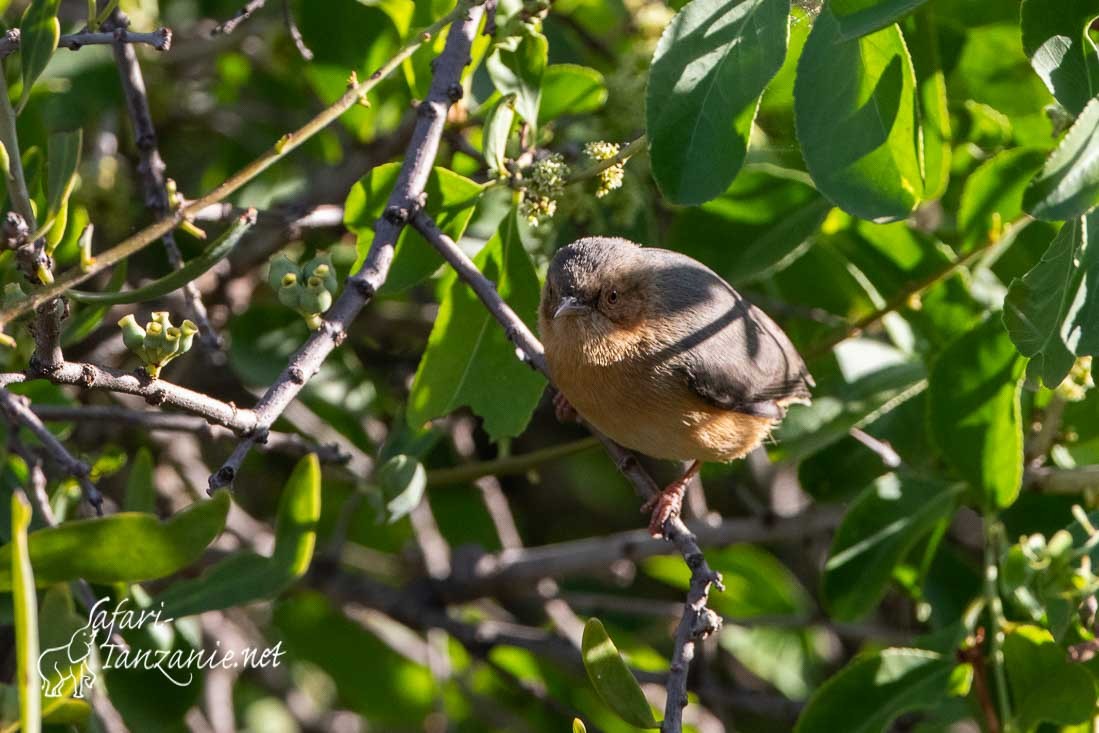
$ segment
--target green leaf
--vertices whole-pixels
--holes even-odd
[[[1065,650],[1055,642],[1049,631],[1032,625],[1017,625],[1007,634],[1004,641],[1004,658],[1014,708],[1015,722],[1019,731],[1030,732],[1042,721],[1064,725],[1080,723],[1090,720],[1095,711],[1096,691],[1092,677],[1082,665],[1067,662]]]
[[[1038,264],[1021,278],[1012,281],[1004,305],[1003,321],[1012,340],[1021,354],[1032,359],[1027,371],[1038,374],[1049,389],[1056,388],[1068,374],[1078,356],[1099,355],[1099,215],[1092,213],[1082,219],[1075,219],[1065,223]]]
[[[723,576],[725,591],[711,595],[709,606],[724,617],[732,619],[744,619],[761,616],[796,616],[810,613],[812,606],[810,598],[794,574],[776,558],[765,550],[752,545],[742,544],[716,550],[707,550],[706,557],[711,567]],[[690,580],[690,568],[677,556],[657,556],[644,560],[642,570],[648,575],[680,589],[688,589]]]
[[[820,650],[827,648],[828,631],[818,628],[784,628],[764,625],[754,626],[743,626],[727,623],[722,628],[718,639],[721,647],[735,658],[737,663],[793,700],[805,700],[816,686],[823,660]]]
[[[500,43],[486,61],[486,68],[495,87],[502,95],[516,94],[515,110],[536,132],[539,116],[543,78],[546,70],[548,51],[548,43],[545,37],[540,33],[526,29],[521,35],[511,37]]]
[[[482,152],[491,173],[495,176],[504,170],[507,144],[514,124],[515,113],[514,106],[515,98],[512,94],[500,98],[486,115],[482,131]]]
[[[725,193],[701,206],[680,209],[677,213],[664,245],[700,260],[732,284],[737,285],[760,280],[799,256],[832,207],[809,184],[748,169],[741,173]],[[715,231],[723,232],[721,237],[712,236]]]
[[[484,420],[484,428],[494,440],[519,434],[525,428],[545,386],[544,378],[517,358],[516,351],[501,327],[469,287],[449,271],[440,287],[443,294],[440,309],[412,385],[407,416],[410,425],[416,426],[467,405]],[[527,325],[534,328],[539,300],[539,282],[520,238],[517,214],[513,209],[502,221],[498,230],[474,260],[479,270],[497,285],[497,291]]]
[[[946,85],[940,57],[938,28],[931,5],[920,8],[914,15],[912,22],[913,32],[908,40],[916,77],[923,160],[923,200],[933,200],[939,198],[945,193],[949,180],[951,165],[951,128]]]
[[[1022,432],[1020,398],[1024,365],[998,319],[990,317],[952,342],[934,363],[929,380],[928,403],[929,432],[940,453],[979,494],[985,507],[993,510],[1009,506],[1017,496],[1022,480]]]
[[[111,305],[137,303],[161,297],[178,289],[197,278],[230,254],[243,237],[257,222],[253,211],[238,218],[230,224],[228,228],[198,256],[188,261],[181,267],[162,277],[135,290],[121,291],[90,292],[74,290],[66,291],[68,295],[78,302]]]
[[[878,479],[864,490],[849,508],[835,534],[824,570],[822,585],[823,602],[832,617],[842,621],[854,621],[872,611],[885,594],[896,566],[902,562],[915,545],[937,525],[950,520],[959,490],[942,482],[900,477],[890,474]]]
[[[121,513],[101,518],[77,520],[33,532],[29,537],[30,556],[35,568],[35,580],[41,586],[83,578],[93,583],[137,582],[164,577],[192,564],[223,529],[230,502],[227,491],[207,501],[199,501],[163,522],[149,514]],[[0,547],[0,591],[13,588],[13,578],[10,573],[11,545]]]
[[[852,428],[867,424],[922,392],[927,386],[925,371],[921,363],[903,363],[886,364],[830,389],[819,389],[811,405],[790,412],[775,432],[781,459],[797,462],[844,438]]]
[[[40,227],[45,227],[52,224],[48,237],[48,247],[50,252],[64,236],[68,202],[76,182],[82,144],[82,130],[78,129],[74,131],[51,133],[48,143],[47,170],[47,205],[46,216]]]
[[[794,729],[795,733],[883,733],[891,722],[906,712],[939,706],[946,697],[954,664],[952,660],[937,653],[921,649],[890,648],[860,655],[821,686],[810,699]]]
[[[374,239],[374,227],[383,214],[390,195],[396,183],[401,167],[401,163],[390,163],[375,167],[351,188],[345,203],[345,225],[358,235],[357,246],[358,256],[352,270],[357,271],[365,259]],[[432,169],[425,187],[427,202],[425,210],[435,221],[444,233],[456,241],[460,240],[484,189],[481,185],[446,169],[437,167]],[[398,240],[391,268],[385,284],[379,292],[383,294],[398,293],[426,279],[443,264],[443,260],[432,246],[410,227],[405,227]]]
[[[274,551],[270,558],[248,551],[240,552],[225,559],[210,568],[199,577],[175,583],[155,600],[164,604],[162,615],[175,618],[238,606],[263,599],[274,598],[306,572],[312,559],[321,507],[321,471],[317,455],[309,453],[299,461],[283,489],[276,518]]]
[[[1024,0],[1021,7],[1021,26],[1023,48],[1035,71],[1064,108],[1073,116],[1079,114],[1088,102],[1099,93],[1099,54],[1089,35],[1090,24],[1099,14],[1099,7],[1091,0]]]
[[[153,474],[154,462],[151,454],[147,447],[142,446],[134,457],[127,480],[123,507],[125,512],[133,512],[156,513],[156,493]]]
[[[394,456],[387,461],[379,468],[375,479],[379,484],[386,500],[387,522],[391,524],[399,520],[411,512],[422,501],[426,487],[426,472],[422,464],[412,456],[402,454]]]
[[[34,571],[29,547],[28,530],[32,516],[31,508],[22,491],[13,491],[11,498],[11,543],[3,548],[8,554],[2,570],[9,573],[11,582],[4,590],[11,590],[15,616],[16,676],[18,683],[21,730],[30,733],[38,733],[41,729],[41,678],[37,665],[39,656],[38,613]]]
[[[602,108],[607,98],[607,90],[604,76],[595,69],[574,64],[556,64],[547,66],[542,83],[542,97],[539,112],[539,118],[542,123],[566,115],[578,116],[596,112]]]
[[[654,718],[650,707],[638,683],[600,621],[592,617],[585,625],[582,641],[582,651],[584,664],[594,688],[600,697],[622,720],[636,727],[646,729],[658,728],[659,724]]]
[[[881,29],[901,19],[913,10],[924,4],[927,0],[829,0],[828,5],[837,20],[840,31],[840,39],[845,41],[857,38]]]
[[[902,219],[914,209],[923,192],[915,119],[915,80],[913,66],[899,29],[894,25],[857,39],[843,41],[839,23],[827,4],[816,20],[799,61],[795,89],[795,118],[798,138],[808,170],[821,193],[850,214],[879,223]]]
[[[1041,167],[1045,152],[1034,148],[1018,148],[1004,151],[985,161],[966,179],[958,209],[958,229],[963,238],[963,249],[971,249],[999,237],[1005,227],[1023,214],[1023,193],[1032,175]]]
[[[1041,170],[1026,189],[1023,201],[1026,211],[1037,218],[1054,221],[1071,219],[1085,214],[1099,202],[1099,99],[1093,99],[1085,107],[1055,150],[1051,153]]]
[[[653,56],[646,98],[646,123],[654,178],[666,199],[677,204],[701,204],[726,190],[744,163],[754,118],[764,89],[781,67],[785,57],[788,37],[789,0],[692,0],[672,20],[661,37]]]
[[[574,718],[572,725],[572,733],[587,733],[587,729],[585,725],[580,718]]]
[[[32,0],[23,15],[20,26],[21,36],[21,58],[23,89],[16,111],[20,113],[28,101],[34,83],[44,70],[57,46],[60,36],[60,26],[57,16],[60,0]]]

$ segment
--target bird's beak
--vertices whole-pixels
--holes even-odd
[[[556,319],[562,316],[572,316],[588,314],[591,310],[590,306],[571,296],[566,296],[561,298],[558,306],[554,313],[553,318]]]

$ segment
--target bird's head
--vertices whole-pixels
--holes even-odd
[[[600,350],[620,346],[637,337],[639,328],[645,321],[646,311],[654,300],[652,277],[645,265],[642,247],[625,239],[594,237],[578,240],[558,251],[550,264],[542,294],[539,316],[540,330],[548,348],[552,348],[553,342],[568,343],[585,351]]]

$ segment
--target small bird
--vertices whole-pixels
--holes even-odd
[[[559,392],[554,401],[559,418],[580,417],[621,445],[659,459],[692,461],[686,473],[643,507],[642,511],[653,510],[649,531],[662,537],[666,520],[679,514],[685,489],[704,461],[726,462],[743,457],[763,441],[793,403],[808,404],[813,379],[792,343],[778,325],[705,265],[685,255],[616,238],[594,237],[578,240],[558,251],[550,264],[539,307],[539,325],[550,375]]]

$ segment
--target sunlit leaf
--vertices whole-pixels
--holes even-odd
[[[882,733],[890,723],[905,712],[934,707],[940,704],[946,696],[954,663],[951,659],[923,649],[890,648],[877,652],[869,652],[859,656],[818,688],[799,718],[794,733]]]
[[[1003,321],[1012,340],[1024,356],[1032,358],[1027,371],[1039,375],[1048,388],[1056,388],[1069,372],[1078,356],[1099,355],[1099,215],[1092,213],[1083,218],[1066,222],[1038,264],[1021,278],[1012,281],[1004,305]]]
[[[542,97],[539,112],[540,121],[549,121],[565,115],[579,116],[592,113],[601,109],[607,98],[607,91],[604,76],[595,69],[574,64],[554,64],[546,67],[542,85]]]
[[[821,193],[851,215],[878,222],[901,220],[912,211],[922,196],[922,174],[917,146],[915,103],[915,78],[912,62],[898,27],[892,25],[857,39],[843,40],[840,24],[827,4],[813,26],[799,62],[795,90],[796,133],[810,174]]]
[[[1021,26],[1023,47],[1035,71],[1061,104],[1072,115],[1079,114],[1085,106],[1099,91],[1099,54],[1089,33],[1092,23],[1099,14],[1099,6],[1089,0],[1023,0],[1021,8]]]
[[[928,408],[929,431],[940,453],[978,493],[985,506],[992,509],[1008,507],[1018,494],[1022,477],[1022,424],[1019,399],[1023,372],[1023,363],[998,318],[990,318],[950,343],[933,365],[929,381]]]
[[[581,648],[585,667],[589,677],[598,694],[624,721],[639,728],[650,729],[659,727],[659,723],[654,719],[651,709],[638,683],[600,621],[592,617],[585,625]]]
[[[892,24],[923,4],[927,0],[830,0],[829,5],[838,22],[843,40],[848,40],[871,33]]]
[[[516,94],[515,110],[533,129],[537,129],[542,92],[542,84],[547,62],[548,42],[541,33],[527,30],[502,42],[487,59],[486,68],[496,88],[504,95]]]
[[[1089,721],[1095,713],[1096,690],[1093,678],[1083,666],[1069,662],[1062,647],[1055,642],[1049,631],[1032,625],[1020,625],[1013,628],[1004,638],[1004,659],[1012,696],[1013,710],[1018,731],[1031,731],[1042,721],[1066,725]]]
[[[321,473],[316,454],[309,454],[300,460],[284,486],[276,519],[274,552],[270,558],[248,551],[244,551],[226,558],[196,578],[176,583],[155,600],[164,604],[163,616],[176,618],[212,610],[228,608],[275,596],[305,573],[311,561],[316,539],[316,528],[321,508]]]
[[[11,494],[11,543],[3,548],[7,555],[3,568],[5,574],[10,573],[8,589],[13,591],[12,598],[15,619],[15,659],[19,696],[19,715],[21,730],[36,733],[41,730],[42,714],[40,696],[42,679],[38,669],[39,651],[38,608],[35,585],[36,581],[29,544],[28,531],[32,515],[31,507],[24,494],[19,490]]]
[[[1023,200],[1026,211],[1038,218],[1048,220],[1065,220],[1083,215],[1099,203],[1099,99],[1093,99],[1085,107],[1058,146],[1046,161],[1041,170],[1026,189]]]
[[[221,492],[211,500],[198,501],[162,523],[154,515],[125,512],[99,518],[69,521],[57,527],[38,530],[29,535],[30,557],[35,569],[35,579],[39,586],[81,578],[97,583],[136,582],[164,577],[192,564],[223,529],[230,502],[228,492]],[[12,589],[13,578],[9,573],[11,544],[0,548],[0,590]]]
[[[783,65],[788,37],[789,0],[694,0],[686,5],[666,28],[658,44],[651,64],[646,101],[646,121],[654,177],[665,198],[676,204],[701,204],[725,191],[744,163],[753,120],[765,87]]]
[[[21,33],[21,58],[23,89],[18,105],[20,111],[28,101],[34,83],[44,70],[57,46],[60,36],[60,26],[57,16],[60,0],[32,0],[23,15],[20,27]]]

